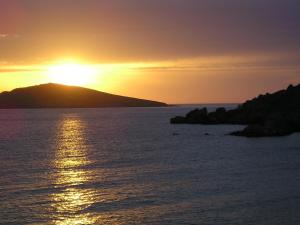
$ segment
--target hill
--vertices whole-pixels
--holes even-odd
[[[9,92],[2,92],[0,95],[0,108],[70,108],[87,108],[110,107],[154,107],[167,106],[167,104],[159,102],[116,95],[111,94],[81,87],[71,86],[50,83],[48,84],[44,84],[28,87],[15,89]]]
[[[208,113],[206,108],[200,109],[196,109],[190,112],[185,117],[179,116],[171,119],[171,123],[176,124],[186,123],[189,124],[238,124],[249,125],[242,131],[233,132],[232,135],[253,137],[268,136],[281,136],[290,134],[294,132],[300,132],[300,84],[296,86],[290,85],[287,89],[276,92],[272,94],[259,95],[259,96],[242,104],[235,109],[226,111],[226,108],[219,108],[214,112]]]

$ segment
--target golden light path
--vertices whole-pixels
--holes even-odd
[[[64,115],[58,125],[57,136],[57,146],[55,146],[55,153],[53,161],[54,172],[49,175],[55,190],[49,197],[49,201],[51,201],[51,207],[49,214],[53,224],[60,225],[79,225],[102,224],[110,224],[114,225],[121,224],[129,224],[133,217],[138,221],[138,218],[135,218],[137,212],[129,208],[118,208],[118,203],[126,201],[129,197],[128,193],[134,193],[139,191],[136,188],[132,189],[127,189],[133,187],[132,185],[121,187],[115,187],[103,188],[101,186],[94,186],[93,182],[104,182],[110,180],[114,172],[109,169],[101,169],[89,168],[88,166],[92,164],[88,152],[93,147],[89,144],[87,132],[87,126],[77,113],[69,113]],[[94,207],[99,207],[100,211],[93,210]],[[111,210],[113,205],[115,205],[115,209]],[[102,211],[108,205],[107,210]],[[128,170],[124,175],[128,174]]]
[[[62,120],[59,126],[58,138],[59,142],[57,148],[54,165],[57,171],[54,181],[56,187],[63,188],[61,192],[53,194],[52,199],[53,203],[53,207],[56,212],[55,224],[60,225],[75,224],[94,224],[98,220],[96,216],[89,213],[83,213],[82,211],[91,205],[95,200],[96,190],[92,189],[85,189],[78,187],[78,185],[85,184],[90,180],[92,176],[89,171],[83,168],[89,163],[87,156],[88,147],[85,140],[84,127],[84,123],[76,117],[68,116]]]

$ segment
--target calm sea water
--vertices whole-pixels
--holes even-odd
[[[0,224],[167,224],[186,224],[221,225],[229,224],[244,225],[252,224],[259,225],[300,225],[300,134],[295,134],[287,137],[251,139],[224,135],[242,127],[229,125],[213,126],[191,125],[169,125],[169,117],[187,113],[192,107],[186,106],[167,108],[143,108],[20,110],[0,110]]]

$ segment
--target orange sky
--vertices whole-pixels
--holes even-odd
[[[187,0],[183,1],[177,0],[154,1],[140,0],[113,0],[109,1],[95,0],[53,0],[49,1],[27,0],[0,0],[0,91],[47,82],[67,82],[117,94],[164,101],[170,103],[202,103],[241,102],[260,93],[271,92],[285,87],[291,83],[295,84],[300,82],[300,29],[299,2],[295,0],[246,1],[229,0],[225,3],[215,0]],[[66,64],[78,64],[71,71]]]

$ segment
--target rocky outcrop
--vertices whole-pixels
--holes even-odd
[[[259,95],[258,97],[246,102],[235,109],[229,110],[228,111],[224,108],[218,108],[216,111],[208,113],[206,108],[200,109],[196,109],[190,112],[185,116],[179,116],[172,118],[170,122],[173,124],[235,124],[248,125],[244,130],[231,133],[231,135],[252,137],[275,136],[281,136],[288,135],[295,132],[300,132],[300,85],[296,86],[290,85],[286,90],[282,90],[272,94]]]

